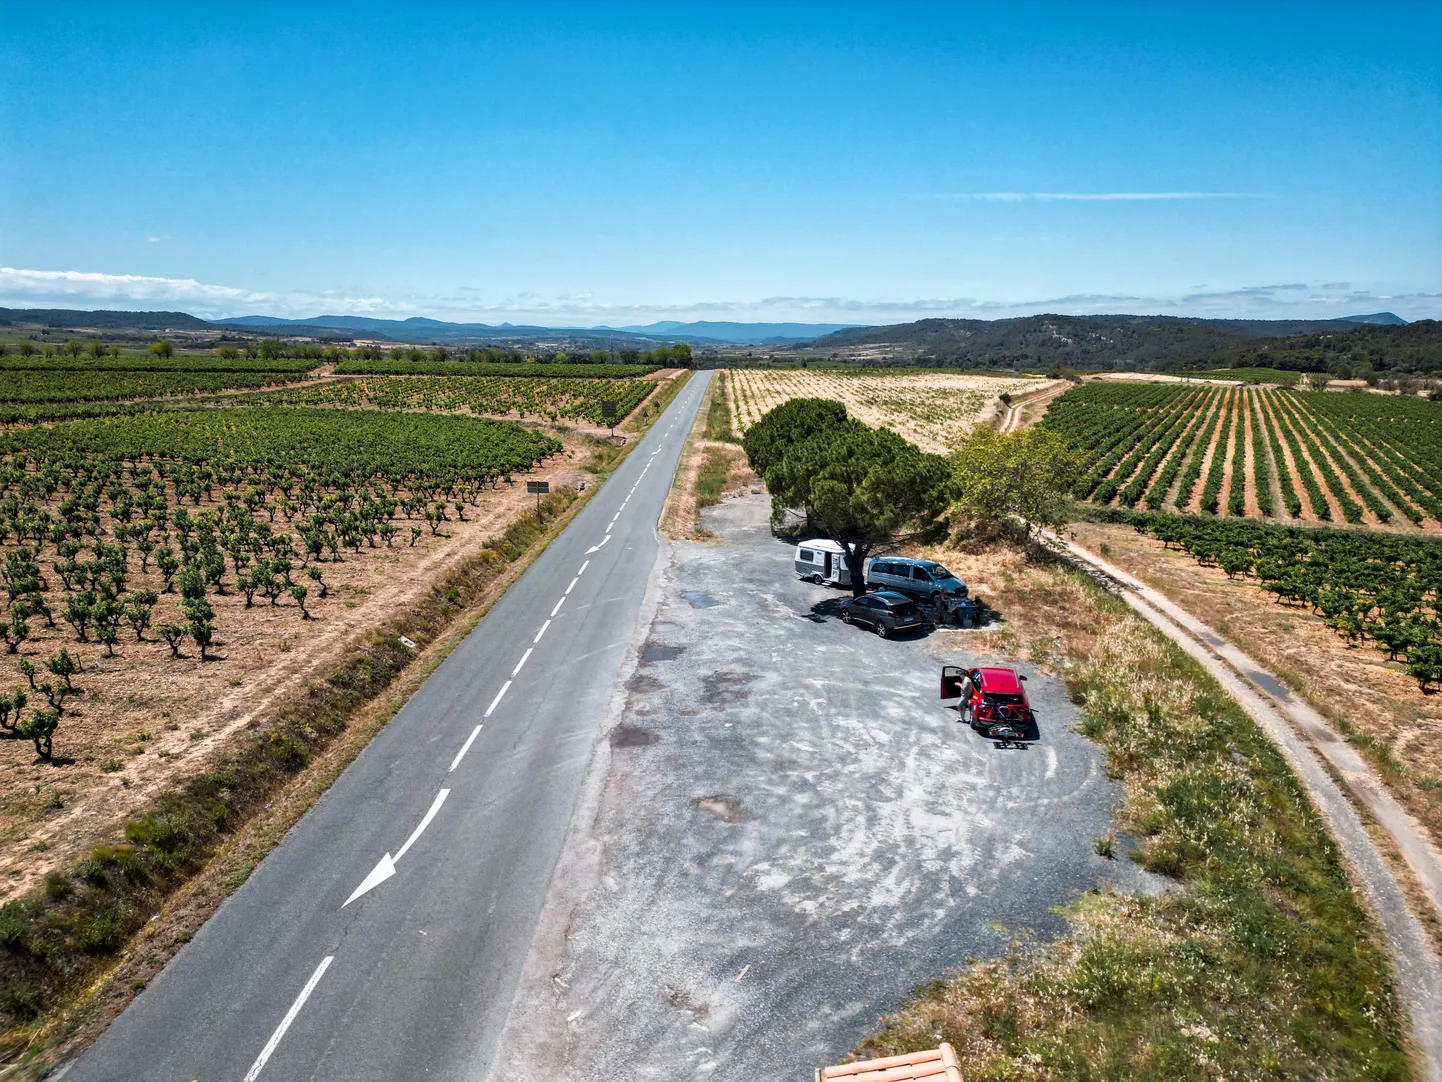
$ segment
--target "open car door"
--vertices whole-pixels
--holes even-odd
[[[943,666],[940,683],[940,696],[941,700],[961,698],[963,692],[963,685],[967,678],[966,670],[958,666]]]

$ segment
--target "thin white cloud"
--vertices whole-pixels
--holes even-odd
[[[1033,193],[1032,198],[1041,201],[1135,201],[1267,198],[1261,193],[1172,191],[1168,192],[1135,192],[1079,193],[1043,192]]]
[[[73,271],[49,271],[0,268],[0,306],[31,307],[182,310],[204,317],[271,315],[298,318],[323,314],[353,314],[395,318],[419,315],[460,322],[509,323],[559,327],[620,326],[666,320],[730,320],[746,322],[831,322],[885,324],[934,317],[993,319],[1048,313],[1090,315],[1131,313],[1230,318],[1325,318],[1391,309],[1407,319],[1442,318],[1442,293],[1374,293],[1341,281],[1315,285],[1300,282],[1203,288],[1173,293],[1083,293],[1027,299],[946,295],[906,300],[833,296],[773,295],[751,300],[706,300],[682,303],[608,303],[589,291],[546,296],[527,290],[487,304],[458,290],[387,298],[329,291],[280,293],[204,283],[197,280]]]
[[[1053,201],[1102,202],[1117,201],[1164,201],[1230,199],[1267,199],[1276,197],[1266,193],[1188,191],[1135,192],[1028,192],[995,191],[968,193],[913,193],[908,198],[926,201],[1044,202]]]
[[[149,243],[162,243],[167,242],[173,239],[170,235],[161,235],[151,234],[146,236],[146,241]]]
[[[197,280],[70,270],[41,270],[0,267],[0,302],[12,307],[181,307],[197,315],[212,316],[259,314],[290,316],[333,314],[364,314],[403,308],[380,297],[348,297],[331,292],[282,294],[204,283]]]

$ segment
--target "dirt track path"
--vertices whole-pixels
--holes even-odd
[[[1006,411],[999,426],[999,431],[1004,434],[1033,425],[1045,415],[1047,406],[1051,400],[1071,389],[1072,385],[1069,381],[1061,381],[1052,386],[1023,398],[1014,395],[1014,401],[1006,407]]]
[[[1442,857],[1352,746],[1344,741],[1313,708],[1290,693],[1279,679],[1217,633],[1156,590],[1074,542],[1057,539],[1085,568],[1106,578],[1132,608],[1203,666],[1273,739],[1294,770],[1368,894],[1392,952],[1400,986],[1412,1024],[1413,1036],[1421,1052],[1425,1079],[1442,1080],[1442,970],[1423,927],[1407,905],[1404,893],[1350,800],[1361,803],[1393,841],[1433,905],[1442,911]],[[1331,772],[1347,785],[1345,795]]]

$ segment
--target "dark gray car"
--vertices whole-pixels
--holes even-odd
[[[895,591],[934,605],[937,595],[950,599],[966,598],[968,591],[967,585],[936,561],[896,557],[881,557],[870,560],[866,580],[870,589]]]
[[[894,591],[884,590],[857,598],[848,598],[841,603],[841,619],[848,624],[861,624],[869,627],[879,636],[883,638],[898,632],[913,630],[925,625],[926,620],[919,605],[909,597]]]

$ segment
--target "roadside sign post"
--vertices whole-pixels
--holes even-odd
[[[607,423],[611,430],[611,435],[614,436],[614,430],[618,413],[618,403],[613,400],[606,400],[601,402],[601,409],[603,421]]]
[[[541,512],[541,496],[549,493],[549,481],[527,481],[527,493],[537,495],[537,513],[538,523],[542,521]]]

